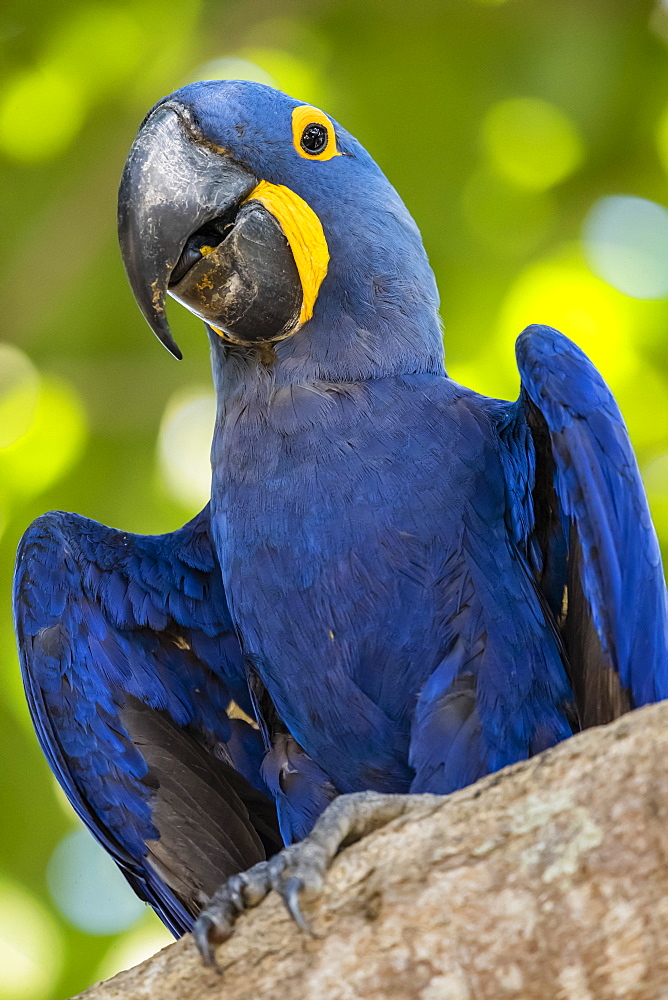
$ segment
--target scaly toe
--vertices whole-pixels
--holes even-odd
[[[199,916],[193,928],[193,937],[205,963],[210,966],[215,965],[214,951],[216,946],[227,940],[232,934],[237,917],[247,908],[257,905],[271,889],[266,863],[262,863],[247,872],[232,876],[216,892]]]
[[[289,846],[269,862],[269,872],[272,888],[278,893],[290,915],[300,929],[315,938],[317,936],[301,911],[300,900],[303,894],[313,897],[318,895],[321,891],[328,862],[324,854],[307,841]]]

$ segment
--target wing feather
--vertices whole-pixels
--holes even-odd
[[[20,657],[27,696],[38,739],[53,770],[77,813],[113,857],[137,892],[152,905],[176,935],[188,929],[203,902],[225,876],[248,867],[281,847],[275,810],[260,770],[264,749],[253,715],[239,644],[231,625],[206,511],[174,534],[150,537],[119,532],[76,515],[54,512],[35,521],[24,535],[17,556],[14,602]],[[233,702],[238,707],[234,718],[226,711]]]
[[[583,726],[607,722],[625,710],[668,697],[668,628],[665,585],[659,547],[635,456],[619,409],[605,381],[579,348],[550,327],[531,326],[517,340],[517,357],[523,384],[517,412],[530,426],[537,453],[537,465],[552,470],[549,481],[538,482],[534,498],[537,523],[549,521],[548,529],[543,531],[543,584],[547,594],[554,590],[555,578],[566,585],[563,628],[579,715]],[[565,571],[561,577],[553,546],[561,545],[566,554]]]

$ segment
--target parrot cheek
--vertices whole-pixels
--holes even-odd
[[[233,343],[250,345],[274,342],[291,335],[298,327],[303,295],[299,272],[290,245],[277,220],[261,203],[255,201],[243,205],[227,229],[223,240],[216,246],[203,245],[199,251],[200,257],[184,272],[178,264],[174,273],[180,280],[169,285],[168,293],[208,324],[225,339]]]

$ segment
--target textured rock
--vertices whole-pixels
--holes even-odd
[[[612,1000],[668,1000],[668,702],[632,713],[611,725],[586,732],[545,753],[438,802],[417,798],[414,810],[344,852],[336,859],[321,898],[303,907],[322,939],[314,941],[297,931],[274,896],[239,921],[237,932],[217,953],[223,976],[202,968],[189,938],[174,944],[140,966],[80,995],[87,1000],[347,1000],[387,998],[394,1000]]]

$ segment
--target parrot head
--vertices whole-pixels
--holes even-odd
[[[365,338],[367,354],[374,339],[411,337],[418,329],[429,351],[442,356],[436,288],[417,227],[394,189],[358,140],[320,110],[266,86],[244,81],[208,81],[189,85],[161,100],[147,115],[132,146],[123,172],[119,195],[119,237],[126,270],[138,304],[155,334],[176,357],[182,357],[171,335],[164,308],[168,294],[202,319],[226,344],[252,347],[283,342],[298,335],[328,341],[320,349],[332,351],[332,337]]]

